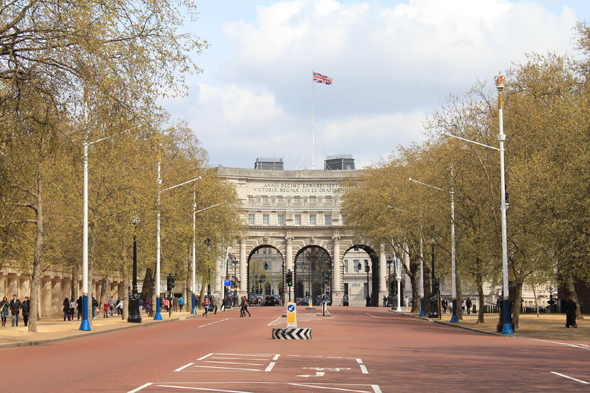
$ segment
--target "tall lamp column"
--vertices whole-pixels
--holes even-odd
[[[438,303],[437,288],[438,286],[436,281],[435,274],[434,254],[435,240],[434,236],[432,236],[431,239],[432,252],[431,259],[431,273],[432,288],[430,300],[430,305],[429,318],[436,319],[438,318]]]
[[[134,226],[133,243],[133,276],[132,293],[129,299],[129,311],[128,322],[135,323],[142,323],[142,318],[139,311],[139,296],[137,288],[137,257],[136,236],[135,232],[137,225],[140,222],[139,217],[135,217],[132,222]]]

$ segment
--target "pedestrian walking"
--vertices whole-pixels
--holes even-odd
[[[148,299],[145,304],[146,314],[148,314],[149,316],[151,305],[151,299]]]
[[[115,301],[113,297],[112,295],[108,302],[109,310],[111,316],[114,316]]]
[[[244,317],[245,313],[244,312],[244,308],[245,296],[242,296],[240,299],[240,317]]]
[[[76,304],[72,298],[70,301],[69,308],[70,320],[74,321],[75,310]]]
[[[385,294],[383,297],[383,307],[387,307],[387,297]]]
[[[472,306],[472,302],[469,296],[466,301],[466,304],[467,314],[470,315]]]
[[[204,308],[205,312],[203,315],[204,317],[208,317],[207,316],[211,303],[209,297],[205,297],[205,299],[203,303]]]
[[[163,301],[164,307],[167,313],[169,310],[169,303],[167,299],[166,299]]]
[[[464,314],[465,313],[466,303],[465,301],[462,301],[461,310],[462,310],[462,314]]]
[[[575,302],[573,300],[571,296],[568,296],[565,306],[566,316],[566,322],[565,327],[568,328],[572,326],[577,329],[576,318],[576,310],[577,306]]]
[[[83,312],[83,299],[80,295],[77,301],[77,318],[79,321],[81,317]]]
[[[118,297],[117,306],[116,304],[118,315],[123,315],[123,300],[119,298]]]
[[[65,298],[62,304],[63,304],[63,314],[64,320],[65,322],[67,317],[68,321],[70,319],[69,312],[69,299],[67,298]]]
[[[179,307],[180,307],[180,311],[181,313],[184,305],[184,299],[183,301],[182,297],[181,295],[178,301]]]
[[[144,302],[143,298],[140,298],[139,301],[139,314],[141,315],[143,311]]]
[[[98,305],[99,305],[97,300],[96,300],[94,296],[92,298],[92,311],[93,319],[96,319],[97,314],[98,310]]]
[[[108,318],[109,310],[109,303],[107,302],[105,302],[103,306],[103,318]]]
[[[12,301],[10,303],[10,309],[12,317],[12,326],[18,326],[20,307],[21,309],[21,303],[16,294],[14,294],[13,297]]]
[[[442,301],[442,305],[443,313],[446,314],[448,305],[448,301],[447,299],[443,299]]]
[[[6,321],[8,316],[9,310],[9,302],[6,296],[5,296],[0,303],[0,310],[1,322],[2,322],[1,326],[4,327],[6,326]]]
[[[21,307],[22,307],[24,326],[27,326],[28,324],[29,317],[30,313],[30,302],[29,297],[26,296],[24,301],[22,303]]]
[[[214,303],[213,301],[214,309],[214,314],[216,314],[218,309],[219,303],[218,298],[214,297]]]
[[[343,306],[349,306],[349,298],[347,294],[345,294],[343,298]]]
[[[245,318],[245,314],[248,313],[248,316],[251,317],[251,315],[248,310],[248,299],[244,297],[244,316]]]
[[[404,305],[407,312],[408,310],[409,300],[407,296],[405,296],[404,301]]]

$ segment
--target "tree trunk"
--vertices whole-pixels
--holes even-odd
[[[129,279],[129,275],[127,265],[127,254],[126,252],[123,261],[123,267],[122,271],[123,275],[124,290],[123,299],[123,308],[122,319],[127,321],[129,314],[129,302],[130,288],[131,290]]]
[[[534,284],[535,283],[531,284],[535,300],[536,310],[537,317],[540,317],[539,312],[538,297],[537,299],[536,289]]]
[[[479,276],[478,276],[476,280],[477,282],[477,287],[479,299],[478,319],[477,323],[484,323],[484,316],[485,300],[485,296],[483,288],[483,277]]]
[[[459,271],[456,267],[456,281],[457,305],[457,309],[456,313],[458,320],[463,320],[462,301],[462,286]]]
[[[151,299],[151,307],[148,316],[153,318],[155,315],[155,304],[156,304],[154,295],[155,291],[155,265],[154,268],[148,267],[146,270],[143,283],[141,297],[145,300]]]
[[[514,292],[514,296],[511,296],[512,304],[511,308],[512,316],[512,322],[516,330],[519,326],[519,319],[521,306],[522,294],[522,282],[516,282],[516,284],[513,288],[513,291],[510,291],[511,293]]]
[[[90,325],[92,325],[93,317],[93,308],[92,304],[93,296],[95,290],[93,282],[93,267],[95,254],[96,238],[96,227],[97,225],[96,220],[93,220],[91,225],[90,242],[89,252],[88,259],[88,300],[89,304],[88,309],[88,320]]]
[[[566,300],[571,295],[572,299],[576,304],[576,319],[583,319],[580,306],[574,284],[572,276],[568,274],[564,277],[566,278],[565,283],[565,294]]]
[[[431,274],[431,269],[430,264],[423,263],[425,268],[424,271],[424,311],[427,317],[430,313],[430,299],[432,292]]]
[[[37,184],[37,188],[36,223],[37,230],[36,235],[36,240],[34,252],[34,258],[33,271],[31,279],[32,283],[30,306],[30,319],[28,325],[28,332],[37,332],[37,325],[39,313],[39,292],[41,268],[41,255],[43,243],[43,201],[42,196],[43,186],[41,178],[40,167],[38,163],[36,176]]]
[[[205,281],[203,278],[201,288],[200,287],[199,299],[199,309],[203,309],[203,305],[205,286]]]
[[[79,266],[76,262],[72,267],[71,280],[71,292],[72,300],[73,298],[76,303],[79,296],[79,287],[78,282],[79,284],[78,277]]]
[[[109,286],[109,279],[108,275],[105,275],[102,280],[101,285],[100,305],[101,304],[105,304],[103,303],[108,302],[110,289]]]

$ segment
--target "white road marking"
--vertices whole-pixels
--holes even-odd
[[[316,375],[297,375],[295,376],[304,377],[320,377],[325,375],[325,372],[316,372]]]
[[[212,356],[211,359],[215,359],[232,360],[240,360],[259,361],[266,361],[270,359],[260,359],[244,358],[228,357]]]
[[[215,369],[235,370],[256,371],[260,371],[262,370],[256,369],[242,368],[224,367],[209,366],[195,365],[194,367],[206,368]]]
[[[274,356],[273,359],[274,361],[278,360],[278,359],[280,356],[280,354],[278,354]]]
[[[379,385],[371,385],[372,389],[373,387],[374,393],[382,393],[381,389],[380,389]]]
[[[289,383],[289,385],[306,387],[310,388],[323,389],[336,390],[341,391],[352,392],[365,393],[369,393],[368,391],[364,390],[354,390],[341,388],[331,387],[317,386],[315,383],[314,385],[308,384],[303,384]],[[372,386],[376,386],[378,385],[374,385]],[[379,392],[381,392],[380,389]]]
[[[233,362],[213,361],[209,361],[205,360],[204,362],[210,363],[227,364],[233,364],[246,365],[250,365],[263,366],[264,364],[255,363],[251,363]]]
[[[561,342],[552,341],[539,339],[526,338],[520,337],[508,336],[511,338],[518,339],[535,341],[548,343],[566,346],[587,350],[590,350],[590,346],[585,345],[581,344],[573,344]]]
[[[590,382],[588,382],[578,379],[559,373],[551,371],[553,372],[550,373],[569,379],[579,382],[583,384],[590,384]]]
[[[128,392],[129,393],[135,393],[147,387],[152,385],[152,383],[147,383],[135,389]]]
[[[368,313],[366,314],[374,318],[378,318],[378,317]]]
[[[365,365],[360,365],[361,370],[363,374],[369,374],[369,373]]]
[[[362,359],[358,358],[356,358],[356,361],[360,364],[364,363],[363,362]]]
[[[186,368],[194,364],[195,363],[188,363],[188,364],[179,368],[175,370],[174,371],[174,372],[178,372],[181,371]]]
[[[303,367],[303,369],[309,369],[323,371],[335,371],[346,370],[350,370],[350,368],[331,368],[313,367]]]
[[[276,319],[268,324],[267,326],[272,326],[272,325],[277,323],[280,319],[281,320],[282,317],[280,317]]]
[[[221,355],[240,356],[256,356],[260,357],[265,356],[272,357],[270,356],[274,356],[277,354],[246,354],[228,353],[214,353],[217,355]]]
[[[333,359],[342,359],[342,357],[328,357],[326,358]]]
[[[297,357],[301,357],[301,355],[288,355],[286,356]]]
[[[271,362],[267,367],[265,370],[267,372],[271,371],[275,364],[275,362]]]
[[[200,361],[214,354],[215,353],[211,353],[209,354],[204,356],[196,360],[199,361]]]
[[[180,389],[188,389],[192,390],[211,391],[217,392],[234,393],[252,393],[250,392],[243,391],[225,390],[218,389],[204,388],[192,387],[182,386],[162,385],[156,385],[159,387],[175,388]]]

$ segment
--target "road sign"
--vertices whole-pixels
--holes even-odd
[[[330,292],[330,288],[329,285],[326,289],[326,292]]]
[[[231,280],[224,280],[224,286],[227,287],[231,287]]]
[[[292,303],[288,303],[287,308],[287,328],[297,328],[297,319],[296,304],[291,302]]]

